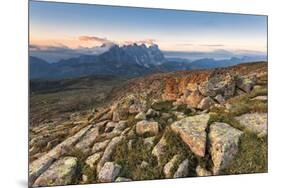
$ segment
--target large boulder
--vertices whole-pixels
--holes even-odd
[[[255,75],[251,75],[253,76],[241,76],[237,77],[237,87],[246,92],[249,93],[253,88],[256,83],[257,79]]]
[[[72,184],[75,177],[77,166],[77,158],[73,157],[65,157],[58,160],[54,163],[43,173],[37,178],[33,185],[33,186],[37,187],[38,186],[54,186]]]
[[[110,141],[111,140],[106,140],[104,141],[95,143],[92,148],[92,153],[94,153],[104,150]]]
[[[186,159],[185,160],[181,162],[173,177],[176,178],[178,178],[187,177],[189,173],[188,169],[189,161],[190,160]]]
[[[147,133],[149,133],[151,135],[157,135],[159,132],[159,126],[158,122],[152,121],[143,120],[143,121],[138,122],[136,125],[136,133],[139,135],[143,135]]]
[[[180,157],[179,155],[174,155],[172,159],[167,163],[164,165],[163,171],[166,178],[170,178],[173,176],[172,172],[173,174],[173,169],[174,169],[177,162],[179,161]]]
[[[208,136],[210,141],[210,148],[209,148],[211,156],[213,163],[213,174],[215,175],[219,174],[220,170],[225,168],[230,162],[234,157],[238,151],[239,138],[243,133],[243,132],[237,129],[236,129],[225,123],[217,122],[215,122],[210,125],[210,131]]]
[[[202,82],[199,86],[199,90],[201,94],[205,96],[209,96],[214,97],[219,94],[223,95],[226,98],[228,98],[234,95],[235,91],[235,78],[229,73],[223,74],[219,72],[214,71],[208,78],[205,82]]]
[[[106,162],[98,174],[98,180],[101,182],[114,182],[119,173],[121,169],[121,166],[113,162]]]
[[[267,113],[248,113],[234,118],[239,121],[240,125],[244,128],[244,130],[255,134],[259,136],[260,137],[267,135]]]
[[[200,114],[202,115],[191,116],[183,119],[179,121],[174,122],[171,126],[172,131],[176,133],[177,134],[179,134],[184,143],[186,143],[191,150],[197,155],[201,157],[205,157],[206,137],[206,130],[210,116],[209,114]]]

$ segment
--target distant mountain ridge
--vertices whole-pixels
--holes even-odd
[[[37,57],[30,56],[29,62],[30,66],[30,79],[51,79],[55,78],[78,77],[90,75],[111,75],[129,77],[135,77],[144,75],[155,72],[162,72],[182,70],[205,69],[219,67],[226,67],[244,62],[257,61],[256,59],[246,58],[234,58],[222,60],[217,60],[208,58],[192,61],[186,60],[188,59],[165,58],[162,52],[156,44],[150,46],[133,44],[131,45],[120,46],[116,45],[111,46],[109,50],[99,55],[82,55],[80,56],[58,61],[57,63],[49,63]]]

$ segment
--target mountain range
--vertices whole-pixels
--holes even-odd
[[[77,77],[91,75],[112,75],[128,77],[135,77],[157,72],[164,72],[182,70],[207,69],[218,67],[225,67],[241,63],[265,60],[258,57],[245,57],[239,58],[235,57],[228,59],[217,60],[212,58],[204,58],[192,61],[187,59],[175,58],[165,58],[163,53],[156,44],[149,46],[142,44],[132,44],[123,46],[113,45],[106,51],[98,55],[82,55],[75,57],[60,60],[55,63],[50,63],[40,58],[33,56],[29,56],[30,75],[30,79],[49,79],[73,77]]]

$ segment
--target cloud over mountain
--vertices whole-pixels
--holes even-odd
[[[105,38],[103,38],[95,36],[91,36],[83,35],[84,36],[79,36],[79,40],[82,41],[89,41],[101,43],[106,43],[111,42],[111,41]]]

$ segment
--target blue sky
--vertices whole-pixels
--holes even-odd
[[[218,50],[227,50],[233,52],[245,52],[266,53],[267,41],[267,20],[266,16],[216,13],[188,11],[136,8],[105,6],[43,2],[30,1],[30,44],[47,48],[49,46],[59,46],[73,49],[84,48],[91,48],[99,46],[103,43],[109,43],[126,44],[135,42],[138,43],[157,43],[162,50],[188,52],[193,51],[208,52]]]

